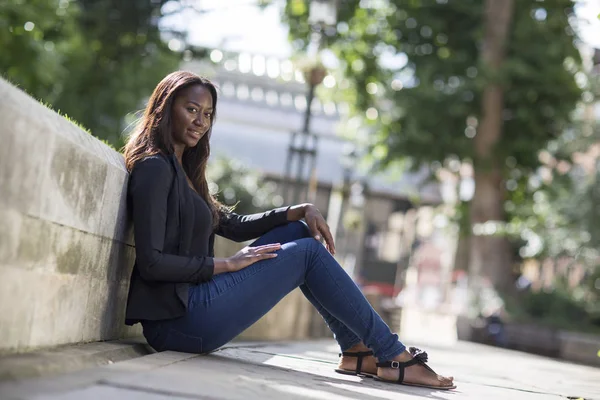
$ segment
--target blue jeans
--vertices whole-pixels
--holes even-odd
[[[404,351],[405,347],[374,310],[352,280],[320,242],[312,238],[306,224],[302,222],[294,222],[276,228],[259,238],[252,246],[281,242],[282,247],[278,252],[278,257],[257,262],[239,271],[215,275],[211,281],[190,287],[187,315],[176,319],[144,322],[144,334],[150,345],[158,351],[169,350],[193,353],[208,353],[227,343],[257,321],[279,302],[283,297],[298,287],[322,316],[334,335],[343,352],[361,341],[374,351],[374,355],[381,361],[387,361]]]

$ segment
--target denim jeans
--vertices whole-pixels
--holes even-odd
[[[319,241],[312,238],[306,224],[302,222],[293,222],[276,228],[259,238],[252,246],[274,243],[283,244],[276,258],[260,261],[236,272],[215,275],[210,281],[197,285],[190,286],[188,311],[185,316],[169,320],[144,322],[144,334],[150,345],[158,351],[169,350],[193,353],[208,353],[227,343],[261,318],[286,295],[298,287],[322,316],[333,334],[343,352],[361,341],[374,351],[374,355],[381,361],[387,361],[404,351],[405,347],[374,310],[353,281]]]

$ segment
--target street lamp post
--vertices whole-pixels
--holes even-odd
[[[351,187],[355,165],[357,157],[355,148],[353,144],[347,143],[343,148],[341,160],[342,172],[341,202],[339,214],[339,218],[336,225],[336,236],[335,240],[343,244],[340,248],[342,254],[347,252],[348,233],[348,228],[345,223],[346,214],[350,207],[349,203],[351,191]]]
[[[303,71],[304,77],[308,87],[306,98],[306,108],[301,132],[292,132],[288,152],[285,169],[284,195],[287,203],[297,203],[303,199],[302,193],[304,184],[316,170],[318,136],[310,132],[310,125],[312,114],[312,104],[314,99],[316,87],[322,82],[327,72],[323,65],[318,62],[318,53],[324,28],[335,24],[337,16],[337,0],[314,0],[310,2],[309,23],[312,29],[311,40],[307,50],[307,56],[314,61],[311,65],[305,65]],[[306,159],[310,157],[310,166],[308,174],[305,170]],[[293,179],[292,177],[292,165],[296,160],[296,167]],[[290,197],[288,186],[292,189]]]
[[[357,155],[354,144],[348,143],[343,147],[341,162],[343,175],[342,184],[342,203],[340,215],[340,227],[343,227],[344,214],[349,207],[349,202],[351,190],[352,177],[353,171],[356,165]],[[343,229],[342,232],[346,235]]]
[[[292,132],[286,165],[286,177],[290,175],[292,163],[297,158],[295,177],[292,189],[291,203],[296,203],[302,200],[302,187],[307,177],[316,169],[316,161],[318,140],[318,136],[310,131],[310,125],[312,114],[311,108],[316,88],[323,80],[326,72],[322,66],[317,65],[304,72],[305,78],[308,85],[308,91],[306,97],[307,107],[305,111],[303,127],[300,133],[296,132]],[[307,157],[310,157],[310,166],[308,172],[304,170]]]

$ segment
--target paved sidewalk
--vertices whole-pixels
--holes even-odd
[[[184,353],[168,352],[154,354],[106,366],[55,377],[0,384],[0,400],[23,399],[34,400],[143,399],[153,400],[180,399],[303,399],[326,400],[354,399],[359,400],[398,399],[502,399],[521,400],[581,398],[600,400],[600,369],[572,364],[518,352],[510,351],[469,343],[459,342],[452,346],[419,346],[428,352],[431,365],[440,373],[454,375],[458,388],[453,391],[440,391],[388,384],[334,373],[338,349],[332,340],[293,343],[233,344],[209,356],[196,356]]]

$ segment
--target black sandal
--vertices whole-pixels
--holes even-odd
[[[364,357],[370,356],[374,355],[372,351],[368,351],[364,352],[344,352],[339,354],[339,357],[343,356],[350,357],[354,357],[358,358],[357,362],[356,371],[341,369],[335,369],[335,372],[346,375],[359,376],[364,376],[373,378],[377,375],[362,371],[362,362]]]
[[[416,364],[420,364],[426,368],[429,371],[436,374],[434,370],[427,365],[428,357],[427,353],[415,347],[410,347],[409,351],[413,358],[412,360],[405,362],[391,361],[379,362],[376,364],[378,368],[390,368],[399,369],[399,376],[397,381],[383,379],[376,376],[374,379],[382,382],[393,383],[411,386],[442,390],[456,389],[456,385],[450,386],[438,386],[414,383],[404,383],[404,369]]]

